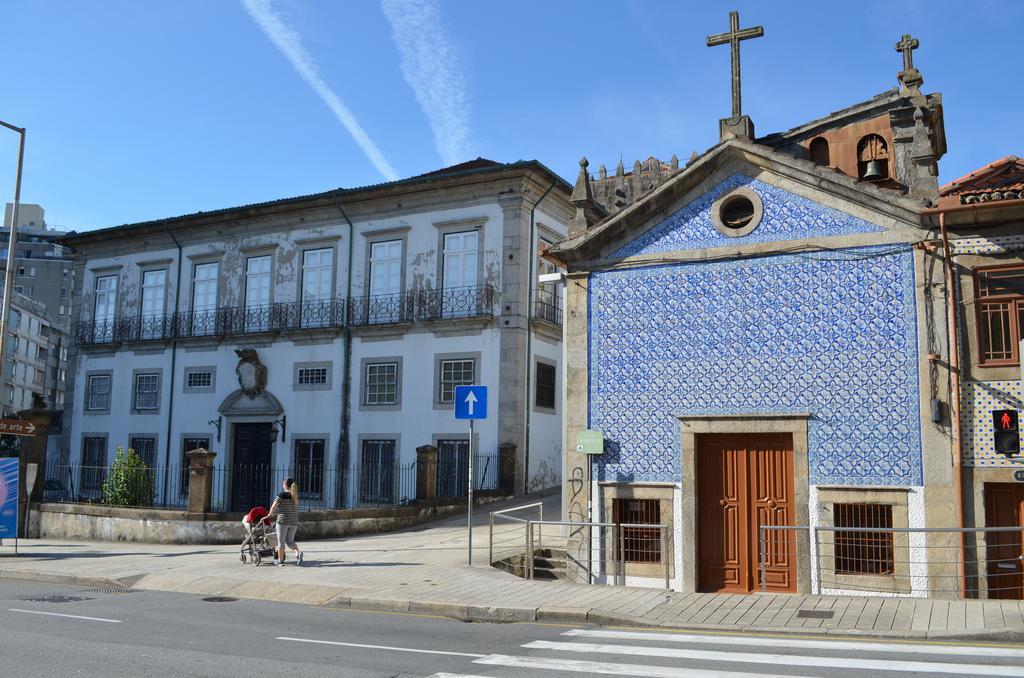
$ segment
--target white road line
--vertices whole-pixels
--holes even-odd
[[[383,650],[401,652],[418,653],[476,658],[481,658],[487,655],[480,654],[435,650],[400,647],[377,645],[310,639],[287,637],[277,637],[276,640],[316,644]]]
[[[958,664],[935,662],[905,661],[887,659],[880,660],[792,655],[710,651],[657,647],[642,647],[621,645],[535,641],[521,646],[530,649],[541,649],[571,652],[642,656],[711,661],[785,665],[790,666],[841,668],[887,671],[920,672],[935,674],[953,674],[973,676],[1005,676],[1021,678],[1021,667],[975,664]]]
[[[22,609],[10,608],[6,611],[14,612],[57,617],[74,619],[100,622],[115,623],[122,623],[122,620],[92,617],[58,613]]]
[[[551,670],[582,673],[594,675],[601,674],[605,675],[638,676],[652,678],[801,678],[793,675],[769,674],[759,671],[753,673],[668,667],[664,666],[616,663],[520,656],[499,655],[495,654],[475,660],[476,664],[496,665],[517,668]]]
[[[487,678],[489,677],[476,675],[468,674],[440,673],[435,673],[427,678]]]
[[[981,646],[925,644],[908,644],[849,641],[810,640],[776,637],[695,635],[649,632],[636,632],[582,629],[574,629],[560,634],[565,636],[627,640],[641,640],[651,642],[670,642],[718,645],[750,645],[762,647],[783,647],[822,650],[841,650],[955,655],[976,657],[983,656],[995,657],[1024,658],[1024,650],[1020,649]]]

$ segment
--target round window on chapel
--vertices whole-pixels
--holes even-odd
[[[727,228],[737,230],[745,228],[750,224],[754,217],[755,211],[755,207],[752,201],[744,195],[734,195],[725,200],[720,207],[719,212],[720,222]]]

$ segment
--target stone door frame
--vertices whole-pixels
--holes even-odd
[[[797,526],[809,525],[808,422],[810,414],[792,414],[708,415],[679,415],[681,450],[681,518],[680,561],[682,565],[681,591],[687,593],[697,592],[699,583],[697,552],[697,463],[698,436],[705,434],[730,434],[791,433],[793,448],[794,514]],[[809,594],[811,589],[811,562],[797,562],[797,594]]]

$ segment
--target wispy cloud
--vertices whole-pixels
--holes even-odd
[[[382,9],[392,28],[392,38],[399,51],[403,76],[412,89],[421,108],[427,117],[434,136],[436,149],[445,164],[456,164],[472,157],[471,144],[469,140],[469,104],[458,51],[444,29],[439,8],[435,0],[382,0]]]
[[[399,176],[348,108],[322,78],[316,63],[306,50],[298,33],[284,23],[280,16],[274,9],[272,0],[241,0],[246,11],[302,78],[325,103],[374,166],[387,180],[397,180]]]

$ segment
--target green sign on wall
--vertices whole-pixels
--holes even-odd
[[[577,452],[582,454],[591,455],[599,455],[604,453],[604,437],[602,431],[588,430],[583,430],[578,433],[577,440]]]

